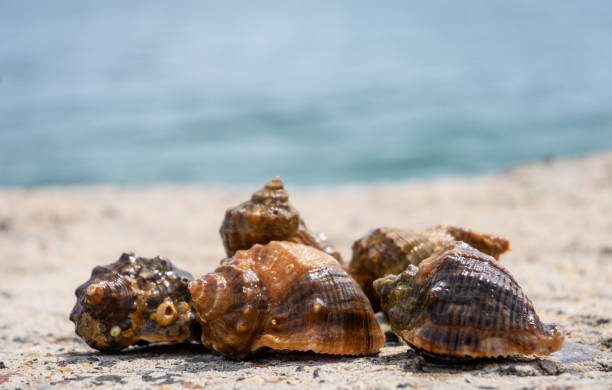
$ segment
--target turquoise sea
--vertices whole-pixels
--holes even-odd
[[[76,1],[0,1],[0,186],[24,186],[106,182],[125,184],[164,182],[261,183],[276,174],[299,184],[328,184],[489,172],[525,162],[612,148],[612,5],[606,1],[442,1],[420,2],[311,1],[303,2],[110,1],[92,2]]]

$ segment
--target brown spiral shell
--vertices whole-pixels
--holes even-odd
[[[277,176],[252,195],[251,199],[235,207],[226,210],[225,216],[219,231],[228,257],[233,255],[237,250],[248,249],[255,244],[265,244],[271,241],[290,241],[312,246],[331,255],[341,262],[341,256],[330,244],[323,233],[314,234],[309,231],[297,210],[289,202],[289,197],[281,179]]]
[[[374,229],[354,243],[352,248],[353,252],[352,258],[348,268],[350,274],[355,278],[371,301],[375,310],[380,309],[379,300],[372,286],[373,281],[388,274],[396,274],[402,272],[410,264],[417,265],[424,259],[458,241],[463,241],[476,248],[496,258],[501,254],[509,249],[509,241],[497,236],[475,232],[471,230],[450,226],[440,225],[420,231],[405,231],[398,228],[386,227]]]
[[[216,270],[188,284],[198,319],[202,326],[202,343],[227,356],[240,359],[263,348],[282,350],[310,351],[329,354],[363,355],[377,353],[384,345],[384,336],[374,316],[370,303],[359,287],[335,259],[325,253],[310,246],[288,242],[273,241],[265,245],[254,245],[251,249],[238,251],[233,258],[225,259]]]
[[[140,344],[152,342],[180,342],[200,339],[200,329],[190,304],[190,296],[187,285],[193,278],[190,274],[174,266],[169,260],[158,257],[152,259],[135,256],[131,253],[125,253],[115,262],[105,266],[95,266],[89,279],[75,290],[77,301],[70,315],[70,320],[75,323],[76,332],[90,346],[103,352],[112,352],[134,344]]]
[[[461,241],[421,262],[418,267],[411,265],[399,275],[389,275],[374,282],[374,286],[381,298],[382,308],[387,315],[393,331],[418,350],[438,356],[454,359],[524,355],[545,355],[560,349],[565,339],[561,330],[556,324],[543,324],[536,313],[532,303],[509,272],[494,258],[469,246]]]

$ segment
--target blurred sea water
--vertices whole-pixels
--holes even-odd
[[[552,156],[576,155],[612,147],[612,8],[607,1],[537,1],[327,2],[185,2],[121,1],[88,2],[78,1],[10,1],[0,2],[0,186],[21,186],[105,182],[125,184],[159,182],[261,183],[277,174],[299,184],[330,184],[486,172]]]

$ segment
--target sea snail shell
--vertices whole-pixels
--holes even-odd
[[[289,202],[289,197],[280,178],[276,176],[262,188],[253,194],[250,200],[227,210],[222,224],[220,228],[220,233],[227,255],[232,256],[237,250],[248,249],[255,244],[265,244],[271,241],[290,241],[312,246],[331,255],[341,262],[340,254],[330,245],[323,233],[313,233],[309,231],[297,210]]]
[[[70,315],[70,320],[75,323],[76,333],[92,347],[104,352],[111,352],[136,344],[155,342],[179,342],[199,340],[200,330],[190,303],[190,296],[186,284],[194,278],[188,273],[174,266],[169,260],[157,257],[152,259],[137,257],[130,253],[124,253],[116,262],[105,266],[98,266],[93,269],[90,279],[75,290],[77,301]]]
[[[334,258],[310,246],[288,242],[273,241],[265,245],[254,245],[251,249],[238,251],[233,258],[225,259],[216,270],[189,284],[195,310],[202,327],[202,343],[227,356],[242,359],[251,353],[266,347],[279,350],[311,351],[330,354],[364,355],[377,353],[382,347],[385,340],[368,300],[359,287]]]
[[[496,258],[509,249],[509,243],[506,239],[493,235],[478,233],[467,229],[450,226],[440,225],[420,231],[406,231],[396,228],[386,227],[374,229],[353,244],[353,254],[348,269],[349,273],[355,278],[371,301],[375,310],[380,309],[379,300],[372,286],[373,281],[388,274],[396,274],[402,272],[409,264],[417,265],[424,259],[458,241],[463,241],[480,250]]]
[[[409,344],[426,353],[453,359],[523,355],[542,355],[549,354],[561,348],[565,337],[558,325],[542,323],[535,311],[532,303],[509,272],[495,259],[460,241],[447,250],[440,252],[421,262],[418,267],[411,265],[399,275],[389,275],[374,282],[374,287],[380,296],[383,310],[387,315],[393,330]]]

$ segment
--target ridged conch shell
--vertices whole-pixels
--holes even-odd
[[[255,244],[266,244],[271,241],[290,241],[315,247],[335,257],[338,261],[342,262],[340,254],[332,247],[323,233],[313,233],[309,231],[297,210],[289,202],[289,197],[281,179],[277,176],[267,183],[265,187],[254,193],[250,200],[230,209],[226,210],[225,217],[220,228],[220,233],[227,255],[232,257],[237,250],[248,249]]]
[[[105,266],[97,266],[93,269],[90,279],[75,290],[77,301],[70,315],[70,320],[75,323],[76,332],[89,346],[104,352],[116,351],[131,345],[153,342],[181,342],[200,339],[200,328],[190,304],[190,297],[187,285],[193,278],[190,274],[174,266],[169,260],[157,257],[152,259],[137,257],[130,253],[125,253],[115,262]]]
[[[493,235],[478,233],[471,230],[450,226],[440,225],[420,231],[405,231],[401,229],[389,227],[378,228],[371,231],[353,244],[353,254],[348,269],[350,274],[355,278],[371,301],[374,309],[379,310],[379,300],[372,286],[373,281],[388,274],[397,274],[406,269],[409,264],[417,265],[424,259],[458,241],[463,241],[476,248],[496,258],[509,249],[509,243],[506,239]]]
[[[374,282],[374,286],[380,296],[383,310],[387,315],[393,331],[418,350],[434,355],[454,359],[524,355],[546,355],[561,348],[564,338],[562,331],[556,324],[543,324],[536,313],[532,303],[512,276],[501,264],[492,257],[461,242],[444,251],[440,252],[421,262],[418,267],[411,265],[399,275],[389,275]]]
[[[251,249],[236,252],[233,258],[224,260],[216,271],[188,284],[198,319],[202,326],[202,343],[225,355],[239,359],[265,347],[278,350],[311,351],[328,354],[365,355],[377,353],[383,346],[385,338],[374,316],[370,303],[359,287],[335,259],[325,253],[310,246],[288,242],[273,241],[265,245],[254,245]]]

